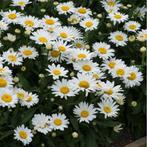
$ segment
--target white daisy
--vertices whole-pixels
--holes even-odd
[[[0,76],[0,89],[12,87],[13,81],[12,83],[13,80],[11,76]]]
[[[74,40],[73,45],[75,48],[82,49],[86,49],[86,47],[87,43],[83,40],[79,39],[80,40]]]
[[[9,68],[8,66],[4,66],[3,64],[0,64],[0,76],[9,76],[13,73],[12,72]]]
[[[113,43],[117,46],[125,46],[127,41],[128,41],[127,35],[121,31],[118,31],[110,33],[109,39],[111,40],[109,41]]]
[[[79,122],[85,122],[89,123],[91,121],[96,118],[97,108],[95,108],[93,104],[89,104],[85,102],[81,102],[82,103],[78,103],[80,104],[76,106],[75,107],[73,111],[73,112],[76,116],[77,118],[78,116]]]
[[[112,47],[108,44],[104,42],[97,42],[93,44],[93,48],[95,53],[101,58],[104,59],[108,59],[110,57],[114,56],[114,50],[110,48]]]
[[[75,9],[75,14],[76,14],[83,18],[84,17],[85,18],[91,16],[92,14],[91,10],[85,7],[79,7]]]
[[[54,96],[59,96],[59,97],[67,99],[67,97],[70,97],[75,96],[76,93],[75,92],[73,86],[71,86],[72,81],[71,83],[71,81],[67,81],[66,79],[62,79],[61,81],[59,80],[55,81],[55,82],[51,87],[53,95],[54,94],[56,95]]]
[[[29,129],[23,125],[19,126],[14,130],[14,139],[18,140],[19,141],[20,141],[25,145],[29,144],[32,140],[33,135],[31,130]]]
[[[99,107],[98,110],[100,113],[104,114],[105,119],[108,117],[117,117],[119,109],[117,104],[115,104],[117,103],[112,100],[114,99],[111,99],[107,98],[109,99],[101,99],[103,100],[99,103],[98,104]]]
[[[51,131],[51,129],[49,119],[50,117],[42,113],[40,114],[35,114],[33,118],[32,119],[32,123],[34,127],[34,130],[38,130],[37,131],[42,133],[46,135],[47,133]]]
[[[141,26],[140,23],[139,23],[135,21],[129,21],[125,23],[124,28],[126,30],[130,32],[135,32],[140,29]]]
[[[25,46],[25,45],[21,47],[20,46],[19,51],[23,58],[35,59],[38,55],[38,53],[35,48],[30,46]]]
[[[56,65],[53,63],[52,65],[48,65],[48,69],[46,69],[49,73],[49,75],[53,76],[53,79],[59,79],[59,77],[67,77],[67,75],[68,71],[66,70],[65,69],[65,68],[60,66],[59,64],[57,65]]]
[[[57,130],[64,131],[65,128],[68,128],[69,121],[68,120],[65,115],[66,114],[57,113],[59,114],[52,114],[52,116],[50,118],[50,123],[53,128],[53,130]]]
[[[140,41],[147,41],[147,29],[142,29],[142,30],[138,32],[137,39]]]
[[[86,30],[84,31],[92,30],[96,29],[99,23],[98,19],[88,18],[85,19],[80,22],[80,26],[81,26]]]
[[[9,29],[7,28],[9,28],[7,23],[3,20],[0,20],[0,31],[5,31]]]

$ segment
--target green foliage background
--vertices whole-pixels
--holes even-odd
[[[145,136],[145,124],[146,102],[146,86],[145,82],[146,80],[145,78],[140,87],[136,87],[130,90],[125,90],[125,95],[127,96],[125,106],[123,106],[121,114],[118,118],[114,120],[110,119],[105,120],[100,116],[98,121],[96,125],[86,125],[88,124],[79,125],[76,119],[71,116],[70,115],[71,107],[78,103],[80,100],[68,100],[65,102],[55,100],[54,104],[48,99],[52,97],[46,86],[50,81],[50,79],[46,80],[46,77],[41,79],[37,76],[47,67],[47,56],[41,55],[37,60],[33,61],[25,61],[23,65],[26,66],[26,71],[21,71],[20,68],[16,67],[12,70],[16,71],[16,76],[20,77],[20,85],[23,85],[23,88],[37,93],[41,99],[38,105],[29,109],[24,108],[19,106],[19,105],[11,111],[6,108],[1,108],[0,113],[0,147],[20,147],[23,145],[13,139],[13,131],[18,125],[25,124],[31,127],[31,119],[34,113],[45,113],[52,112],[52,109],[57,107],[62,104],[67,116],[70,116],[70,122],[71,122],[72,126],[63,133],[57,131],[57,137],[52,137],[52,134],[47,135],[43,135],[38,133],[33,139],[33,141],[30,147],[39,147],[43,143],[48,147],[94,147],[101,146],[99,147],[107,146],[120,136],[113,132],[112,128],[120,122],[124,124],[125,130],[130,130],[132,138],[135,140],[139,138]],[[115,31],[118,29],[122,28],[121,24],[116,27],[118,28],[113,27],[109,30],[104,24],[110,21],[106,18],[106,14],[100,5],[100,0],[73,0],[77,6],[85,6],[90,8],[97,13],[102,13],[103,17],[100,22],[98,30],[93,31],[85,36],[90,45],[94,42],[104,40],[108,41],[107,38],[110,32]],[[145,46],[145,43],[136,41],[132,43],[129,41],[127,47],[119,47],[118,51],[116,51],[116,57],[124,60],[127,65],[137,65],[144,74],[144,78],[145,76],[146,63],[145,60],[146,53],[142,53],[138,50],[143,46]],[[53,0],[50,0],[48,4],[38,4],[33,1],[33,6],[29,6],[25,11],[32,15],[42,18],[44,14],[47,14],[57,16],[57,12],[53,11]],[[136,17],[133,16],[133,12],[136,7],[145,5],[145,0],[122,0],[121,2],[125,5],[130,4],[133,6],[126,10],[122,10],[126,13],[131,17]],[[3,50],[6,50],[12,46],[12,47],[16,49],[22,44],[28,43],[29,38],[26,36],[22,38],[17,37],[17,44],[14,45],[9,42],[2,41],[5,47]],[[0,1],[0,9],[8,10],[9,8],[10,0]],[[77,131],[79,134],[79,138],[73,139],[71,135],[73,131]],[[40,46],[39,53],[40,54],[46,52],[44,48]],[[131,104],[132,100],[137,102],[137,106],[133,107]],[[40,8],[45,8],[47,11],[44,13],[39,12]],[[145,27],[145,20],[141,23],[144,29]],[[13,25],[9,32],[14,33]],[[100,36],[98,33],[99,29],[102,33]],[[65,2],[65,0],[60,0],[57,2]],[[63,22],[67,24],[63,16]],[[18,26],[23,33],[24,30]],[[31,44],[35,47],[38,48],[35,44]],[[18,8],[12,7],[10,9],[16,9]],[[135,20],[140,22],[140,20],[135,19]],[[48,73],[42,73],[46,75]],[[47,96],[48,100],[45,99]]]

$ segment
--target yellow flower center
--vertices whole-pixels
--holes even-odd
[[[1,98],[4,102],[9,103],[12,101],[12,96],[8,94],[4,94],[4,96],[3,94]]]
[[[20,99],[24,99],[24,95],[25,96],[23,92],[17,92],[17,97]]]
[[[47,43],[48,42],[47,38],[43,37],[39,37],[39,41],[42,43]]]
[[[66,47],[64,46],[60,46],[58,47],[59,51],[63,52],[66,51]]]
[[[136,25],[133,25],[133,24],[128,27],[132,30],[136,30]]]
[[[84,110],[82,111],[81,112],[81,117],[86,118],[89,116],[89,112],[85,110]]]
[[[117,19],[121,19],[122,17],[122,15],[118,14],[116,14],[113,16]]]
[[[51,51],[51,56],[54,57],[58,57],[60,55],[60,51],[59,51],[53,50],[55,51]]]
[[[92,69],[90,65],[85,65],[81,68],[85,71],[91,71],[91,69]]]
[[[60,35],[60,37],[65,38],[69,37],[68,36],[67,33],[63,32],[61,32]]]
[[[20,1],[19,3],[18,1],[18,5],[21,6],[25,6],[25,2],[24,1]]]
[[[78,53],[78,58],[83,59],[87,57],[85,54],[81,53],[79,55]]]
[[[64,5],[60,8],[64,11],[68,11],[70,8],[71,7],[67,6]]]
[[[70,89],[66,86],[64,86],[60,88],[60,92],[64,94],[65,94],[69,93]]]
[[[123,36],[121,35],[117,35],[115,36],[116,40],[121,41],[123,41]]]
[[[108,65],[112,70],[115,66],[116,64],[116,63],[112,61],[113,62],[109,62]]]
[[[26,26],[31,27],[35,26],[34,25],[34,22],[31,20],[27,20],[24,22]]]
[[[0,79],[0,88],[8,86],[7,85],[7,81],[5,79],[1,78]]]
[[[17,57],[14,55],[8,55],[8,59],[12,62],[16,62],[17,61]]]
[[[99,74],[95,73],[94,75],[93,73],[93,78],[97,79],[98,81],[99,77],[100,79]]]
[[[78,48],[82,48],[84,46],[80,43],[76,43],[76,47]]]
[[[105,113],[111,113],[112,111],[111,107],[107,106],[103,106],[105,107],[103,109]]]
[[[58,126],[62,125],[62,120],[57,118],[54,120],[54,124]]]
[[[87,26],[88,28],[93,26],[93,22],[91,21],[87,21],[85,24],[86,28]]]
[[[4,68],[0,68],[0,72],[2,73],[5,69]]]
[[[128,78],[130,80],[135,80],[137,77],[135,72],[131,72]]]
[[[54,69],[53,72],[54,75],[60,75],[61,73],[62,72],[58,69]]]
[[[25,131],[21,130],[23,131],[19,131],[19,134],[20,138],[25,139],[29,136],[28,135]]]
[[[113,90],[111,89],[107,90],[103,92],[108,95],[112,95],[113,94]]]
[[[27,49],[23,51],[23,54],[27,56],[28,56],[32,55],[32,51],[28,49]]]
[[[29,102],[33,101],[32,100],[32,96],[28,96],[30,97],[27,97],[26,101]]]
[[[106,3],[108,4],[108,5],[112,7],[115,6],[115,2],[111,1],[110,1]]]
[[[107,53],[107,49],[105,48],[99,48],[98,51],[102,54],[106,54]]]
[[[47,25],[51,25],[55,24],[55,21],[52,19],[46,19],[45,22]]]
[[[17,15],[14,13],[10,13],[12,14],[8,14],[8,18],[13,20],[17,18]]]
[[[79,87],[87,89],[88,87],[89,89],[90,84],[89,86],[89,82],[88,82],[84,80],[79,82]]]
[[[84,14],[87,12],[86,9],[87,8],[79,8],[78,11],[79,13]]]
[[[118,69],[116,72],[117,75],[119,76],[123,76],[125,73],[124,69]]]
[[[143,36],[146,40],[147,38],[147,34],[144,34]]]

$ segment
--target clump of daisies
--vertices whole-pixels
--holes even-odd
[[[47,100],[51,99],[53,104],[56,106],[55,100],[60,101],[68,105],[68,100],[79,100],[78,104],[72,104],[70,110],[71,110],[70,115],[75,118],[80,126],[84,123],[90,125],[93,121],[97,122],[97,118],[100,116],[104,119],[118,118],[121,106],[125,103],[124,87],[129,88],[140,85],[143,79],[142,73],[140,72],[139,68],[134,65],[129,67],[122,59],[118,59],[115,55],[115,51],[122,47],[127,46],[129,32],[134,33],[139,41],[143,41],[147,40],[147,30],[143,29],[141,31],[141,25],[138,21],[129,20],[129,15],[125,14],[121,12],[121,3],[115,0],[105,0],[101,1],[102,6],[106,12],[107,18],[113,23],[114,27],[119,24],[123,24],[123,29],[117,30],[109,33],[106,40],[105,39],[96,41],[90,46],[84,35],[88,33],[97,30],[101,22],[93,13],[90,9],[82,6],[76,7],[72,1],[54,4],[54,9],[57,13],[57,17],[51,14],[44,14],[44,16],[33,16],[24,12],[28,5],[31,5],[31,1],[27,0],[12,0],[12,6],[20,7],[20,11],[13,10],[3,11],[0,14],[2,18],[0,21],[0,30],[1,34],[6,31],[8,32],[12,23],[14,28],[19,26],[20,29],[15,30],[15,34],[4,34],[2,45],[2,53],[0,59],[0,106],[3,107],[14,108],[19,103],[21,107],[25,107],[28,109],[37,105],[42,105],[41,102],[43,98],[37,95],[49,95],[53,96],[44,100]],[[45,135],[52,132],[59,131],[63,131],[69,128],[71,123],[68,112],[63,107],[63,111],[60,111],[54,107],[47,113],[38,113],[34,114],[31,120],[31,127],[26,127],[22,124],[15,129],[14,132],[15,139],[20,141],[25,145],[29,144],[35,136],[34,133],[41,133]],[[48,82],[43,89],[37,93],[24,89],[22,84],[21,88],[16,83],[13,76],[18,71],[14,71],[15,68],[20,69],[30,61],[32,62],[38,62],[38,67],[42,66],[40,71],[45,74],[39,77],[45,78]],[[15,48],[8,48],[4,49],[5,45],[5,41],[16,44]],[[60,16],[64,16],[70,25],[64,25]],[[28,39],[23,42],[19,42],[19,39],[24,36]],[[35,67],[32,66],[29,72],[36,73]],[[41,58],[45,59],[47,63],[39,62]],[[38,2],[48,2],[44,0],[38,0]],[[115,80],[116,78],[120,81],[119,83]],[[20,31],[24,29],[24,34]]]

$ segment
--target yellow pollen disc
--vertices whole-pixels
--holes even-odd
[[[27,20],[24,22],[26,26],[31,27],[35,26],[34,25],[34,22],[31,20]]]
[[[79,8],[78,11],[79,13],[84,14],[87,12],[86,9],[87,8]]]
[[[85,71],[91,71],[92,67],[91,69],[91,66],[87,65],[85,65],[81,68]]]
[[[136,25],[131,25],[130,24],[129,29],[134,30],[136,30]]]
[[[16,17],[18,16],[14,13],[10,13],[12,14],[8,14],[8,18],[13,20],[14,19],[18,18]]]
[[[122,17],[122,15],[118,14],[117,14],[113,16],[117,19],[121,19]]]
[[[61,32],[60,35],[60,37],[65,38],[69,37],[68,36],[67,33],[63,32]]]
[[[8,86],[7,85],[7,81],[5,79],[1,78],[0,79],[0,88]]]
[[[51,25],[55,24],[55,21],[52,19],[46,19],[45,22],[47,25]]]
[[[100,74],[93,74],[93,78],[97,79],[98,80],[100,78],[99,75]]]
[[[57,118],[54,120],[54,124],[58,126],[62,125],[62,120]]]
[[[26,101],[29,102],[33,101],[32,100],[32,97],[30,96],[28,97],[27,97]]]
[[[28,135],[25,131],[19,131],[19,134],[20,138],[25,139],[29,136]]]
[[[105,113],[111,113],[112,111],[111,107],[107,106],[103,106],[105,107],[103,109]]]
[[[93,26],[93,22],[89,21],[88,20],[85,24],[86,28],[87,26],[88,28]]]
[[[60,75],[61,73],[62,72],[58,69],[54,69],[53,72],[54,75]]]
[[[124,69],[118,69],[116,72],[117,75],[119,76],[123,76],[125,73]]]
[[[59,51],[53,50],[55,51],[51,51],[51,56],[54,57],[58,57],[60,55],[60,51]]]
[[[24,99],[24,95],[25,97],[24,93],[20,92],[19,93],[18,91],[17,96],[19,99]]]
[[[81,112],[81,117],[86,118],[89,116],[89,112],[85,110],[84,110],[82,111]]]
[[[23,51],[23,54],[27,56],[28,56],[32,55],[32,51],[28,49],[27,49]]]
[[[98,51],[102,54],[106,54],[107,52],[106,48],[99,48]]]
[[[39,37],[39,41],[42,43],[47,43],[49,41],[44,37]]]
[[[60,46],[58,47],[59,51],[63,52],[66,51],[66,47],[64,46]]]
[[[123,41],[123,36],[121,35],[117,35],[115,36],[116,40],[121,41]]]
[[[115,67],[116,63],[112,61],[113,62],[109,62],[108,66],[112,69]]]
[[[116,6],[115,5],[115,2],[111,1],[106,3],[108,4],[108,5],[112,7]]]
[[[17,57],[14,55],[8,55],[8,59],[12,62],[16,62],[17,61]]]
[[[12,101],[12,96],[8,94],[4,94],[4,96],[3,94],[1,98],[4,102],[9,103]]]
[[[63,11],[67,11],[71,8],[68,6],[63,6],[61,8]]]
[[[69,93],[70,89],[66,86],[64,86],[60,88],[60,92],[64,94],[65,94]]]
[[[147,34],[144,34],[143,36],[146,40],[147,38]]]
[[[85,54],[81,53],[82,54],[78,54],[78,58],[83,59],[87,57]]]
[[[128,78],[130,80],[135,80],[137,78],[136,73],[132,72],[131,72]]]
[[[80,43],[76,43],[76,47],[78,48],[82,48],[84,46]]]
[[[79,87],[87,89],[88,87],[89,89],[90,84],[89,86],[89,82],[82,80],[84,81],[80,81],[79,83]]]
[[[19,3],[18,1],[18,5],[21,6],[25,6],[25,2],[24,1],[20,1]]]
[[[108,95],[112,95],[113,94],[113,90],[111,89],[110,89],[106,91],[103,92]]]
[[[2,73],[5,69],[4,68],[0,68],[0,72]]]

